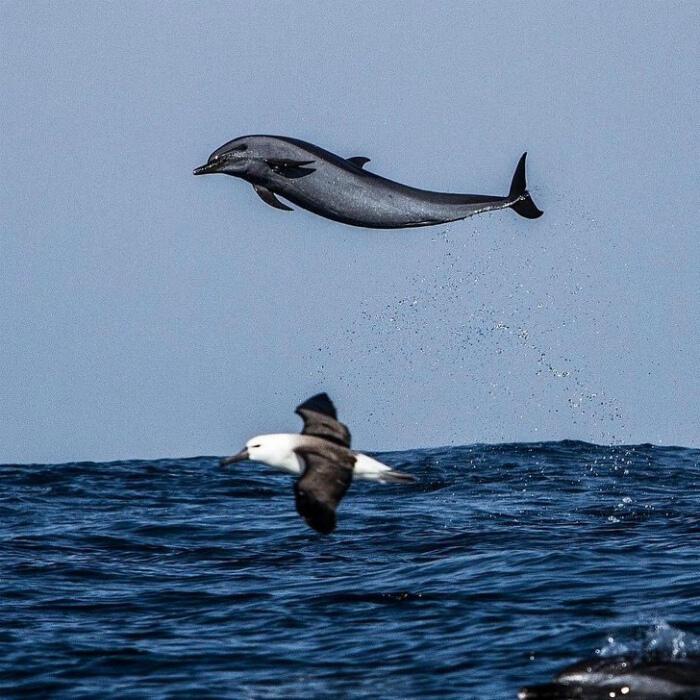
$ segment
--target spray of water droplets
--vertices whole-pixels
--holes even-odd
[[[597,334],[612,330],[602,326],[611,302],[595,298],[595,284],[584,243],[598,224],[579,213],[566,226],[586,228],[568,237],[566,256],[550,250],[551,243],[525,247],[518,239],[495,238],[487,248],[476,245],[477,229],[443,227],[432,235],[428,259],[407,270],[402,282],[381,295],[367,295],[342,329],[331,329],[317,345],[316,377],[322,384],[331,376],[350,390],[360,382],[372,382],[379,410],[391,413],[402,409],[389,406],[401,395],[400,387],[412,384],[440,382],[465,387],[465,394],[473,394],[475,385],[493,401],[520,401],[523,418],[532,408],[574,426],[574,433],[590,435],[597,442],[615,444],[625,441],[626,428],[621,403],[609,394],[591,363],[590,353],[582,352],[582,333],[587,333],[592,345]],[[452,441],[461,439],[458,431],[445,437]],[[528,396],[523,396],[522,387],[528,387]]]

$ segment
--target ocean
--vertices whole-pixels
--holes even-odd
[[[0,696],[48,698],[438,698],[515,699],[520,686],[546,682],[562,666],[590,656],[655,650],[673,657],[700,652],[700,449],[645,445],[604,447],[580,442],[563,442],[445,447],[378,454],[381,460],[420,479],[409,487],[355,482],[339,508],[338,530],[326,538],[309,529],[295,513],[291,478],[249,462],[222,469],[215,457],[0,467]]]

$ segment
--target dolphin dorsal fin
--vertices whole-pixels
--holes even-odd
[[[287,211],[293,211],[293,209],[280,201],[271,190],[259,185],[253,185],[255,191],[264,202],[272,207]]]
[[[366,163],[370,162],[370,158],[360,156],[352,157],[345,159],[361,169]]]

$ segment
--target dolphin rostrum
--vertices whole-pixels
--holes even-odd
[[[534,204],[526,188],[525,167],[526,153],[522,155],[514,174],[509,194],[504,196],[441,193],[413,188],[376,175],[363,167],[370,159],[360,156],[343,158],[312,144],[289,137],[254,135],[237,138],[228,142],[212,153],[206,164],[195,169],[193,174],[221,173],[241,178],[251,183],[261,199],[272,207],[290,211],[290,207],[279,200],[276,195],[321,216],[350,225],[372,228],[402,228],[434,225],[466,218],[475,214],[509,207],[525,218],[537,218],[543,214]]]

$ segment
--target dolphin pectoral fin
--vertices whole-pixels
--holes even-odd
[[[273,192],[262,186],[258,185],[254,185],[254,190],[265,203],[275,208],[287,211],[293,211],[293,209],[280,201]]]
[[[299,160],[277,159],[268,159],[266,162],[273,171],[285,177],[292,179],[300,178],[315,172],[315,168],[304,167],[314,162],[313,160],[303,161]]]
[[[352,157],[345,159],[350,162],[354,165],[362,169],[366,163],[370,162],[370,158],[359,156],[357,157]]]

